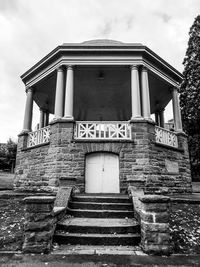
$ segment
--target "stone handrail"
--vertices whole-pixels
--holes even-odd
[[[176,148],[178,148],[178,139],[176,133],[173,132],[163,128],[156,126],[155,127],[156,143],[162,144]]]
[[[38,130],[31,132],[28,133],[27,147],[32,147],[42,144],[48,143],[50,138],[50,126],[48,126],[43,128],[42,128]]]
[[[121,140],[130,140],[131,138],[131,127],[129,123],[121,121],[115,122],[117,121],[111,122],[91,121],[84,121],[79,122],[76,122],[75,139],[91,139],[96,140],[100,139]]]

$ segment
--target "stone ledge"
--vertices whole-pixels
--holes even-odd
[[[130,123],[146,123],[154,125],[156,125],[156,124],[152,119],[138,118],[134,118],[136,119],[132,119],[131,118]]]
[[[20,150],[22,151],[26,151],[41,147],[46,146],[50,144],[50,142],[46,142],[46,143],[39,144],[31,147],[27,147]]]
[[[50,203],[54,202],[56,198],[55,197],[47,196],[32,196],[30,197],[26,197],[24,200],[25,203],[39,203],[37,204],[44,203]]]
[[[165,147],[163,148],[169,149],[180,152],[184,152],[184,149],[183,148],[179,148],[178,146],[178,148],[174,147],[164,144],[154,142],[155,145],[159,147],[160,146],[161,147]]]
[[[60,118],[54,119],[48,123],[50,124],[48,125],[52,125],[58,123],[73,123],[74,125],[75,121],[72,119],[67,119],[63,117],[64,118]]]
[[[124,140],[122,138],[121,140],[119,139],[103,139],[105,140],[99,139],[94,139],[96,140],[92,139],[73,139],[72,142],[77,143],[134,143],[134,140],[132,139],[127,140],[129,139]]]
[[[154,195],[145,195],[141,197],[139,197],[139,200],[144,203],[165,203],[170,201],[170,198],[166,196]]]

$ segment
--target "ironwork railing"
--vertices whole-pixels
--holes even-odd
[[[48,126],[43,128],[42,128],[38,130],[28,133],[28,136],[27,147],[33,147],[37,145],[48,143],[50,138],[50,126]]]
[[[86,121],[82,122],[76,122],[75,138],[78,139],[95,139],[93,140],[101,139],[122,140],[127,140],[131,139],[131,128],[129,123],[125,122],[93,122]]]
[[[177,135],[173,132],[157,126],[155,126],[155,132],[156,138],[156,142],[162,144],[177,148],[178,148],[178,142]]]

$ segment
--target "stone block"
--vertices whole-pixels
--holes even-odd
[[[168,210],[167,212],[163,212],[155,213],[155,222],[158,223],[168,223],[170,218]]]
[[[53,218],[48,218],[42,221],[36,221],[38,222],[33,221],[29,221],[25,222],[24,229],[26,231],[47,231],[52,230],[52,229],[54,222],[54,218],[52,217]]]
[[[169,233],[169,223],[154,223],[141,221],[141,228],[143,232],[156,232],[165,233]]]

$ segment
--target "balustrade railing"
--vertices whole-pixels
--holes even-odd
[[[48,143],[50,138],[50,127],[48,126],[43,128],[42,128],[38,130],[28,133],[28,136],[27,147],[33,147],[37,145]]]
[[[82,122],[76,122],[75,138],[78,139],[95,139],[93,140],[101,139],[122,140],[126,140],[131,139],[131,128],[129,123],[125,122],[93,122],[86,121]]]
[[[155,132],[156,138],[156,142],[162,144],[177,148],[178,148],[178,142],[177,135],[173,132],[157,126],[155,126]]]

